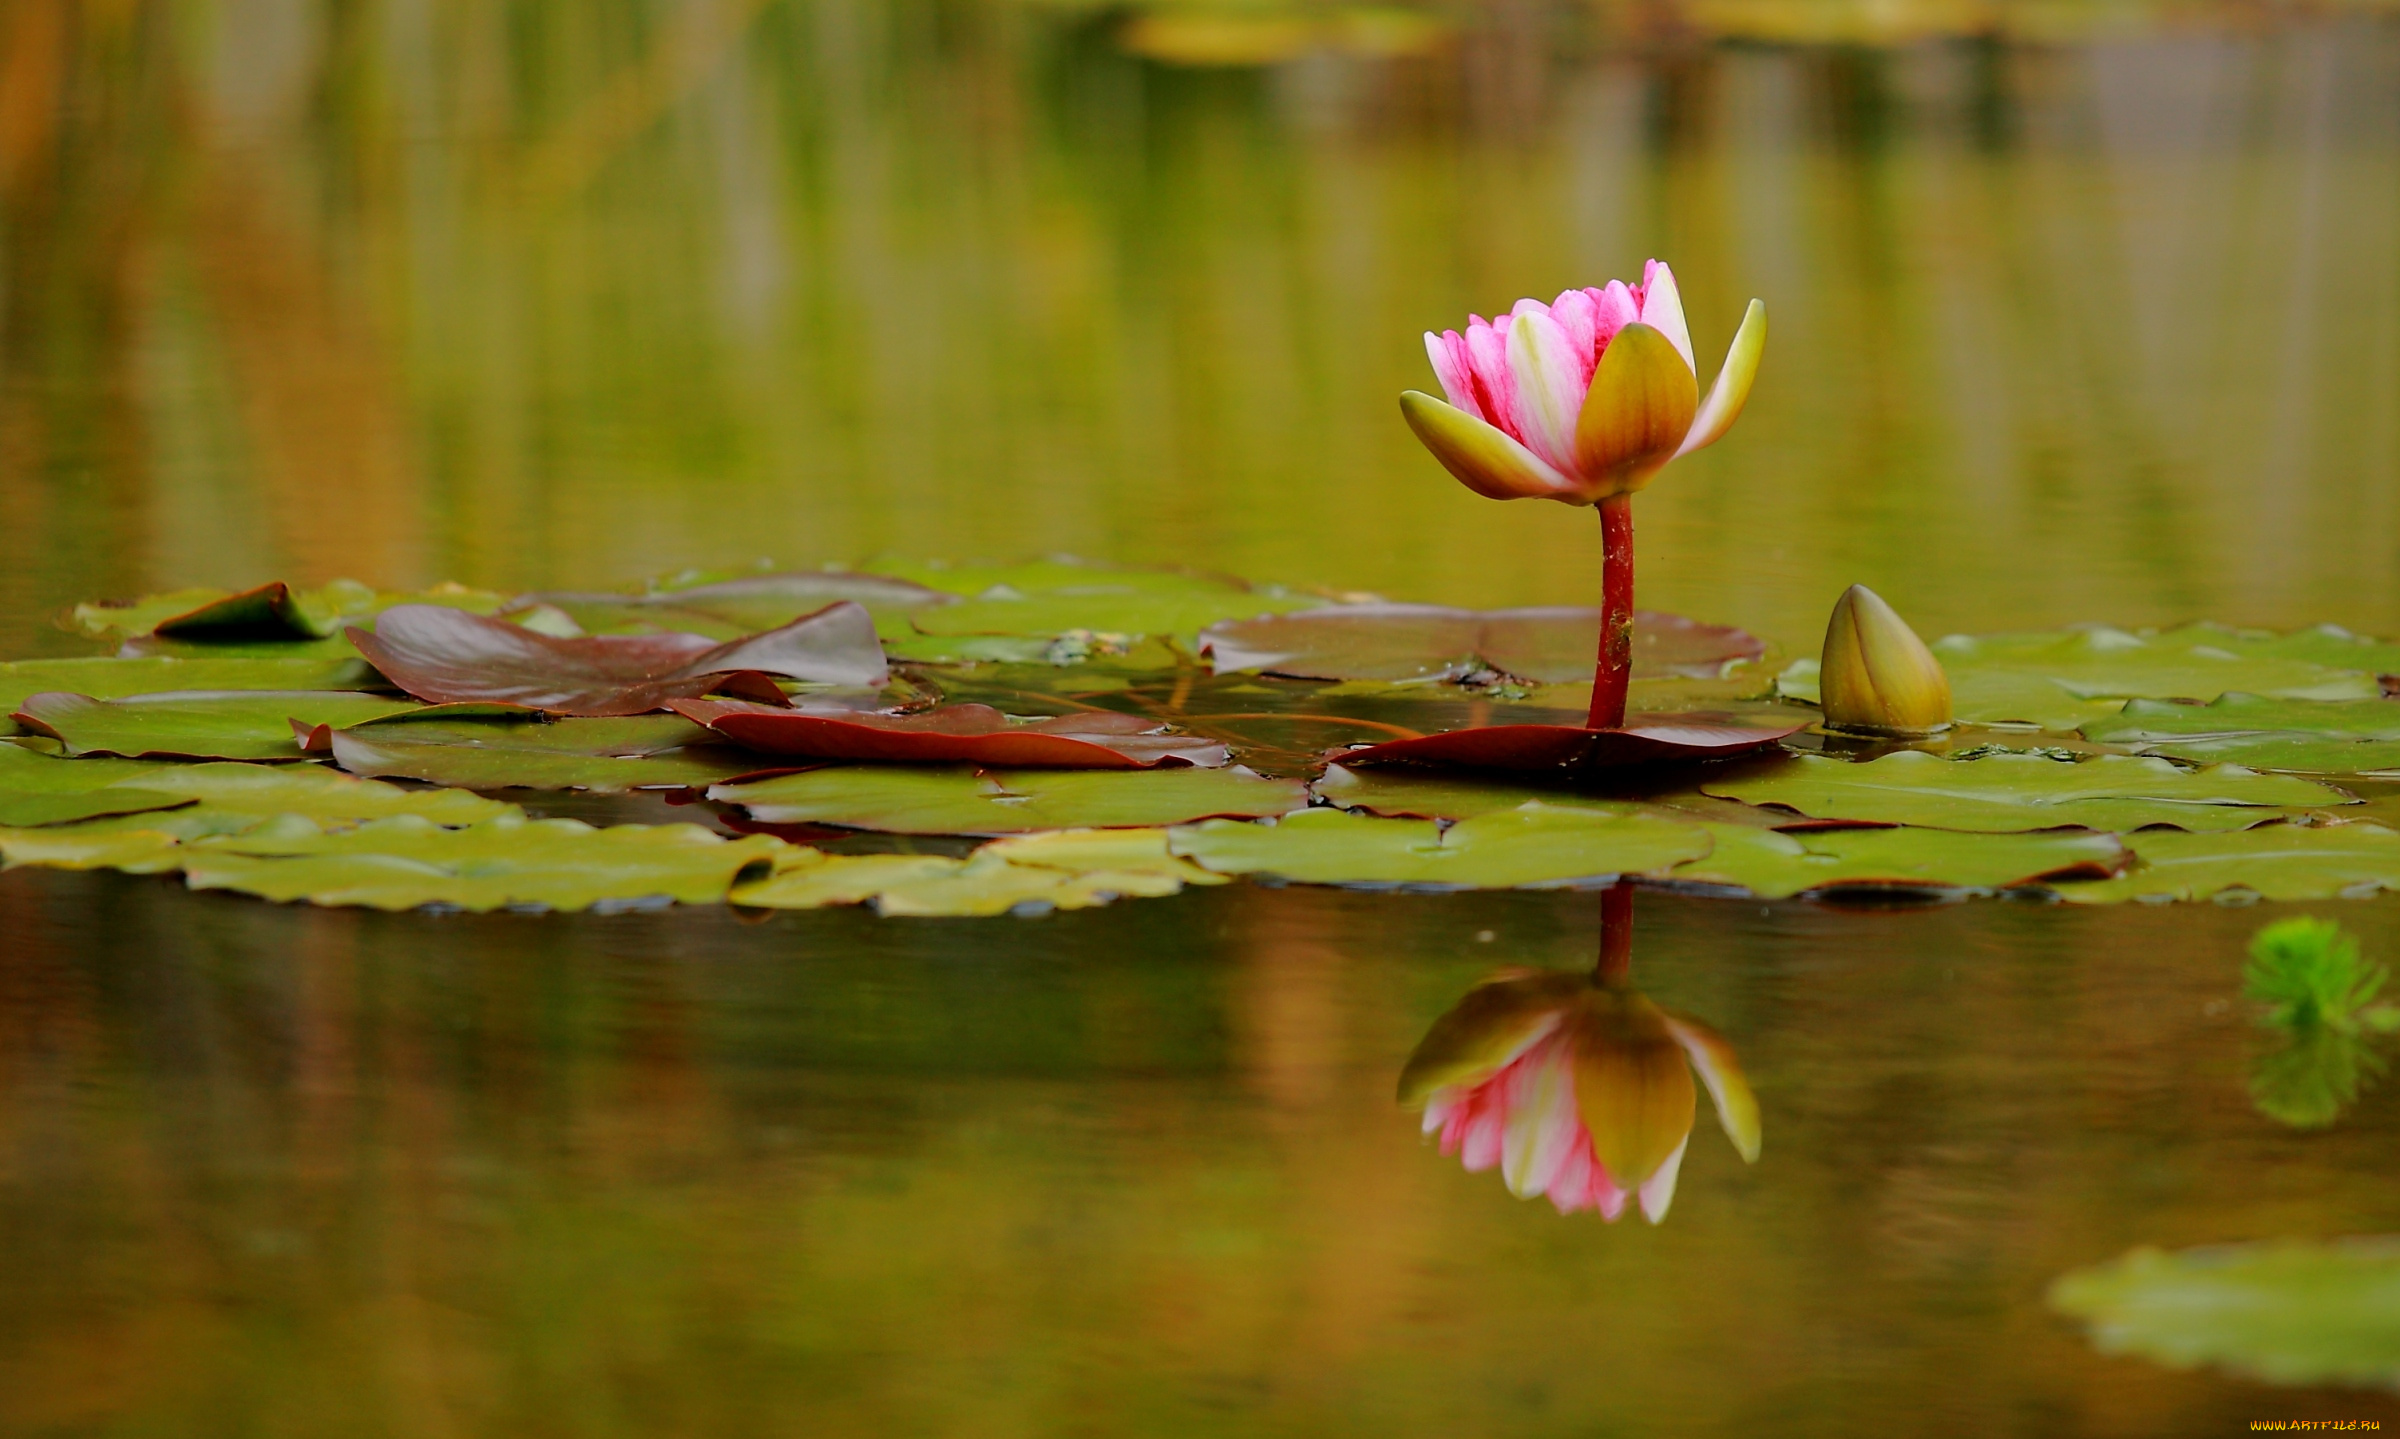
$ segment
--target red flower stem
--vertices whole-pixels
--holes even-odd
[[[1623,985],[1629,982],[1632,946],[1632,915],[1634,887],[1630,881],[1621,879],[1602,893],[1600,951],[1595,970],[1595,981],[1604,985]]]
[[[1593,695],[1586,725],[1595,729],[1615,729],[1624,725],[1631,664],[1634,595],[1633,530],[1630,494],[1617,494],[1601,500],[1598,505],[1603,531],[1603,588],[1601,629],[1595,666]]]

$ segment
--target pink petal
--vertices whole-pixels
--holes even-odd
[[[1516,386],[1507,361],[1507,345],[1504,331],[1476,319],[1464,336],[1469,356],[1468,370],[1475,406],[1457,406],[1471,415],[1479,411],[1483,419],[1522,444],[1523,436],[1516,427]]]
[[[1595,327],[1593,345],[1593,363],[1595,369],[1610,340],[1626,325],[1638,321],[1640,313],[1640,298],[1621,281],[1612,281],[1603,289],[1587,290],[1594,302]]]
[[[1523,1199],[1545,1193],[1578,1142],[1589,1143],[1576,1103],[1573,1070],[1564,1036],[1556,1036],[1529,1051],[1495,1082],[1505,1086],[1506,1126],[1502,1166],[1504,1179],[1512,1193]]]
[[[1580,384],[1587,390],[1597,362],[1596,328],[1598,307],[1592,292],[1585,290],[1571,290],[1561,294],[1550,308],[1551,315],[1565,334],[1570,349],[1578,360]]]
[[[1436,375],[1450,404],[1475,417],[1489,422],[1492,417],[1482,411],[1473,385],[1470,359],[1465,339],[1455,331],[1445,331],[1438,335],[1427,331],[1425,335],[1426,349]]]
[[[1516,437],[1550,466],[1573,475],[1575,429],[1589,384],[1564,328],[1544,309],[1517,314],[1508,330],[1506,352],[1516,387]]]

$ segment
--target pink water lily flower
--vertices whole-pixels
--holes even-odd
[[[1401,409],[1422,442],[1456,478],[1479,493],[1497,499],[1547,498],[1581,506],[1640,490],[1668,461],[1712,443],[1729,429],[1747,401],[1766,338],[1765,306],[1753,299],[1705,403],[1699,401],[1694,351],[1676,282],[1668,265],[1652,259],[1640,284],[1567,290],[1548,305],[1526,298],[1496,322],[1473,316],[1466,333],[1425,334],[1426,349],[1449,403],[1416,391],[1404,392]]]
[[[1498,1167],[1509,1190],[1520,1197],[1547,1196],[1561,1214],[1593,1209],[1613,1223],[1634,1196],[1651,1224],[1666,1217],[1696,1112],[1693,1069],[1710,1091],[1722,1128],[1746,1162],[1757,1159],[1761,1137],[1758,1105],[1729,1045],[1705,1024],[1665,1011],[1628,987],[1573,973],[1517,972],[1481,984],[1435,1024],[1408,1063],[1399,1085],[1402,1103],[1424,1106],[1424,1129],[1473,1173]]]
[[[1466,333],[1425,334],[1426,348],[1449,403],[1412,389],[1401,396],[1402,413],[1421,441],[1454,477],[1478,493],[1496,499],[1543,498],[1598,507],[1603,529],[1602,629],[1587,728],[1623,727],[1630,672],[1634,589],[1631,497],[1672,459],[1713,443],[1730,428],[1748,398],[1767,336],[1764,305],[1753,298],[1705,402],[1699,398],[1694,352],[1674,275],[1665,263],[1650,260],[1642,284],[1568,290],[1549,305],[1525,298],[1497,323],[1473,316]]]

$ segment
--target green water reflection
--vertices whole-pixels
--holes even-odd
[[[1600,547],[1588,514],[1471,497],[1415,447],[1393,397],[1428,380],[1417,332],[1669,257],[1712,355],[1753,293],[1774,307],[1775,339],[1749,416],[1641,499],[1644,603],[1747,625],[1805,653],[1841,587],[1867,582],[1928,631],[2196,618],[2400,629],[2400,23],[2369,8],[1800,6],[1768,0],[1453,8],[1403,44],[1334,18],[1193,39],[1194,4],[1125,11],[998,1],[11,0],[0,8],[0,651],[78,649],[47,617],[81,597],[274,578],[586,587],[693,564],[1076,551],[1464,604],[1589,601]],[[0,1431],[39,1434],[2205,1434],[2279,1414],[2400,1419],[2388,1397],[2285,1392],[2098,1355],[2040,1299],[2052,1277],[2131,1248],[2400,1230],[2389,1084],[2303,1134],[2252,1108],[2253,1024],[2229,998],[2259,909],[1969,905],[1875,913],[1644,895],[1642,988],[1724,1032],[1773,1123],[1759,1164],[1694,1143],[1663,1227],[1558,1217],[1423,1145],[1391,1082],[1427,1027],[1498,964],[1587,968],[1598,916],[1592,894],[1371,895],[1239,885],[1032,922],[885,922],[857,913],[452,919],[279,908],[116,875],[0,875]],[[2400,906],[2333,905],[2371,953],[2400,953]],[[1199,44],[1268,46],[1277,64],[1192,66]]]

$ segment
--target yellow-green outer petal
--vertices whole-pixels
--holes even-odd
[[[1638,490],[1676,453],[1690,429],[1697,406],[1696,377],[1666,335],[1651,326],[1635,323],[1618,330],[1605,351],[1578,420],[1575,439],[1576,463],[1589,501]]]
[[[1438,399],[1418,391],[1406,391],[1399,401],[1404,416],[1422,443],[1455,478],[1479,494],[1496,499],[1549,498],[1588,504],[1569,480],[1505,432]]]
[[[1829,622],[1820,668],[1820,699],[1827,723],[1837,728],[1900,735],[1919,735],[1937,731],[1951,724],[1953,711],[1949,681],[1939,661],[1891,606],[1864,586],[1854,585],[1840,597]]]
[[[1677,452],[1681,456],[1713,443],[1727,432],[1743,410],[1758,371],[1767,337],[1767,316],[1763,301],[1752,299],[1717,377]]]
[[[1560,1013],[1588,983],[1583,976],[1563,971],[1497,979],[1478,986],[1435,1022],[1409,1059],[1398,1082],[1398,1102],[1409,1107],[1421,1105],[1437,1090],[1461,1084],[1476,1084],[1491,1076],[1546,1031]]]
[[[1762,1143],[1761,1116],[1758,1102],[1730,1044],[1708,1026],[1686,1017],[1669,1014],[1665,1017],[1669,1031],[1684,1049],[1710,1094],[1725,1133],[1745,1162],[1756,1162]]]

